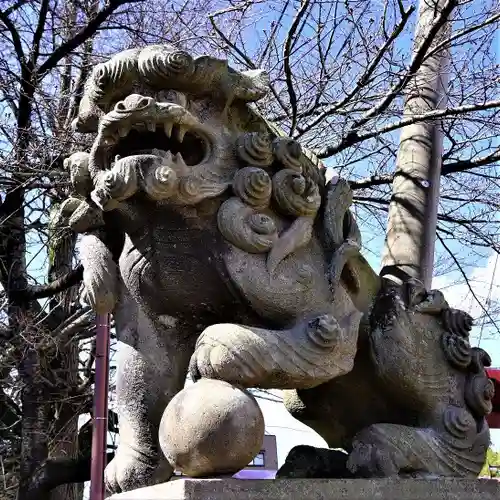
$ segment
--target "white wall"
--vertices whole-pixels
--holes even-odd
[[[257,400],[262,410],[264,416],[266,427],[266,432],[276,436],[277,443],[278,465],[281,466],[284,462],[289,451],[295,446],[303,444],[319,447],[327,447],[326,442],[315,432],[292,417],[288,412],[282,402],[279,391],[273,391],[269,394],[256,392]]]

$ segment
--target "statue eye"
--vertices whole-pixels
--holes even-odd
[[[182,92],[177,91],[173,90],[161,90],[156,95],[156,100],[159,102],[171,102],[179,105],[187,109],[188,109],[188,100],[186,95]]]

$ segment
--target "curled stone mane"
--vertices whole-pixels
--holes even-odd
[[[226,103],[236,100],[251,102],[261,99],[268,91],[269,82],[267,74],[261,70],[255,70],[240,72],[229,67],[226,61],[206,56],[195,58],[187,52],[169,44],[148,46],[140,49],[132,49],[119,53],[106,62],[96,66],[86,84],[80,107],[78,116],[73,125],[78,132],[96,132],[99,116],[109,110],[109,105],[120,95],[131,93],[138,82],[160,89],[180,90],[188,92],[197,97],[207,95]]]

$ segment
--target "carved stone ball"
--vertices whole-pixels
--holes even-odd
[[[199,477],[233,474],[246,467],[261,449],[265,428],[263,415],[255,398],[245,391],[222,381],[207,379],[202,379],[196,383],[187,387],[175,396],[164,411],[160,427],[160,447],[172,467],[188,476]]]

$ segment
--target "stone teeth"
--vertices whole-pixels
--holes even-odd
[[[147,129],[147,130],[151,132],[155,132],[156,130],[156,123],[151,121],[146,123]]]
[[[185,164],[185,163],[182,156],[180,152],[178,152],[175,156],[176,163]]]
[[[173,125],[173,123],[171,122],[165,122],[164,125],[164,130],[166,135],[170,138],[172,133]]]
[[[187,131],[187,128],[181,125],[176,129],[176,135],[177,139],[181,144]]]

